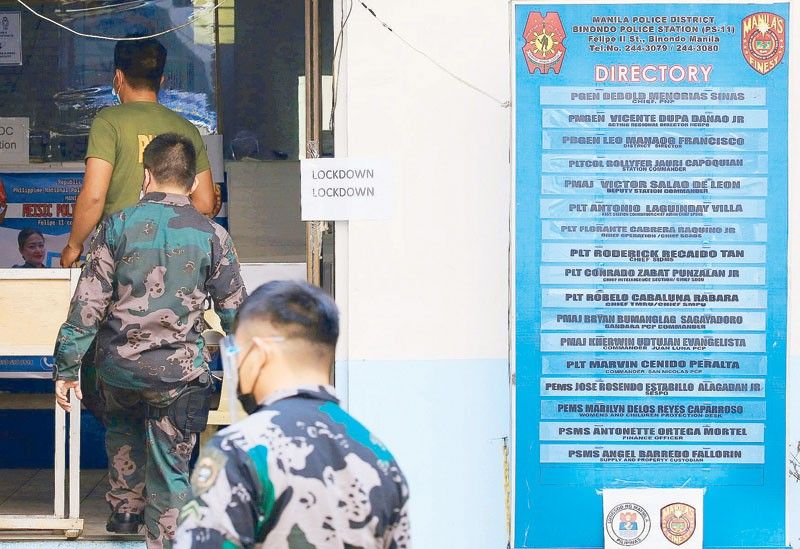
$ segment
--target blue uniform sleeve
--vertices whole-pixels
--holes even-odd
[[[214,227],[215,231],[212,242],[212,258],[211,275],[207,283],[208,289],[214,303],[215,310],[220,319],[222,329],[227,333],[231,333],[236,313],[246,296],[244,285],[241,275],[238,257],[231,237],[223,228],[215,223]]]
[[[259,524],[263,524],[264,518],[259,506],[261,490],[251,457],[236,444],[234,439],[218,435],[202,451],[192,477],[192,486],[195,496],[181,511],[175,546],[183,549],[252,548],[257,542]]]
[[[384,539],[384,549],[411,549],[410,522],[408,512],[408,500],[406,500],[395,522],[388,527]]]
[[[113,248],[114,242],[111,218],[106,218],[92,242],[87,261],[83,268],[74,294],[72,298],[67,319],[61,326],[56,342],[54,353],[55,362],[54,379],[72,381],[78,380],[81,360],[94,339],[100,324],[106,314],[113,292],[115,265]]]

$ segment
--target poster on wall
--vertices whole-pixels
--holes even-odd
[[[517,2],[513,10],[514,145],[515,477],[514,547],[603,547],[602,489],[632,488],[705,488],[706,546],[786,547],[786,393],[788,4],[542,4]]]
[[[67,241],[71,225],[75,201],[83,181],[83,172],[0,172],[0,268],[16,268],[59,267],[60,253]],[[0,357],[0,377],[51,378],[52,362],[51,357],[30,356]]]
[[[83,172],[20,172],[16,173],[0,172],[0,268],[31,266],[58,267],[61,252],[69,236],[75,202],[83,181]],[[20,232],[30,237],[31,245],[27,241],[19,242]]]
[[[83,181],[83,172],[20,172],[14,173],[0,172],[0,268],[9,268],[27,266],[59,267],[60,253],[67,241],[71,227],[75,202]],[[218,213],[214,220],[227,227],[227,184],[223,182],[217,184]],[[18,237],[23,230],[27,234],[41,234],[37,241],[44,242],[27,253]]]

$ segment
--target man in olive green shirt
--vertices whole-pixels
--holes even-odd
[[[215,207],[215,197],[209,163],[204,144],[198,131],[191,123],[176,113],[158,103],[157,95],[162,83],[167,51],[156,39],[117,42],[114,54],[115,69],[113,90],[119,97],[121,104],[103,109],[93,121],[89,136],[84,183],[76,202],[71,233],[61,257],[61,267],[70,267],[77,261],[83,249],[83,244],[103,217],[133,205],[138,201],[144,175],[142,157],[144,149],[155,136],[165,133],[175,133],[189,138],[197,151],[197,189],[191,196],[192,203],[202,214],[211,215]]]

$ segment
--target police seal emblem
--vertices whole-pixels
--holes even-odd
[[[214,484],[219,474],[224,468],[227,461],[227,456],[217,448],[213,447],[208,447],[201,456],[196,465],[191,478],[193,490],[197,496],[208,491]]]
[[[525,43],[521,49],[531,74],[538,70],[542,74],[547,74],[552,68],[557,75],[560,71],[566,51],[563,43],[566,36],[558,13],[549,12],[544,16],[538,12],[531,12],[528,17],[523,36]]]
[[[774,69],[783,59],[786,46],[785,41],[785,21],[783,17],[767,12],[758,12],[745,17],[742,21],[742,52],[745,59],[752,68],[763,75]]]
[[[634,503],[624,503],[613,507],[606,517],[606,530],[612,541],[618,545],[626,547],[637,545],[646,539],[650,531],[651,525],[651,520],[646,510],[641,506]]]
[[[690,505],[682,503],[673,503],[662,508],[660,513],[662,534],[672,543],[676,545],[681,545],[690,539],[695,532],[696,520],[696,509]]]

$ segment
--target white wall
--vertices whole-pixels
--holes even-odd
[[[344,335],[337,364],[337,382],[352,412],[387,443],[409,478],[412,494],[412,525],[415,548],[491,549],[505,547],[507,537],[503,477],[503,438],[509,434],[508,340],[509,153],[510,111],[454,80],[384,29],[356,0],[348,26],[336,119],[336,156],[391,156],[398,169],[398,192],[394,219],[387,222],[337,223],[336,301],[342,306]],[[459,75],[504,101],[509,96],[508,3],[495,0],[403,0],[372,0],[366,3],[401,36]]]

